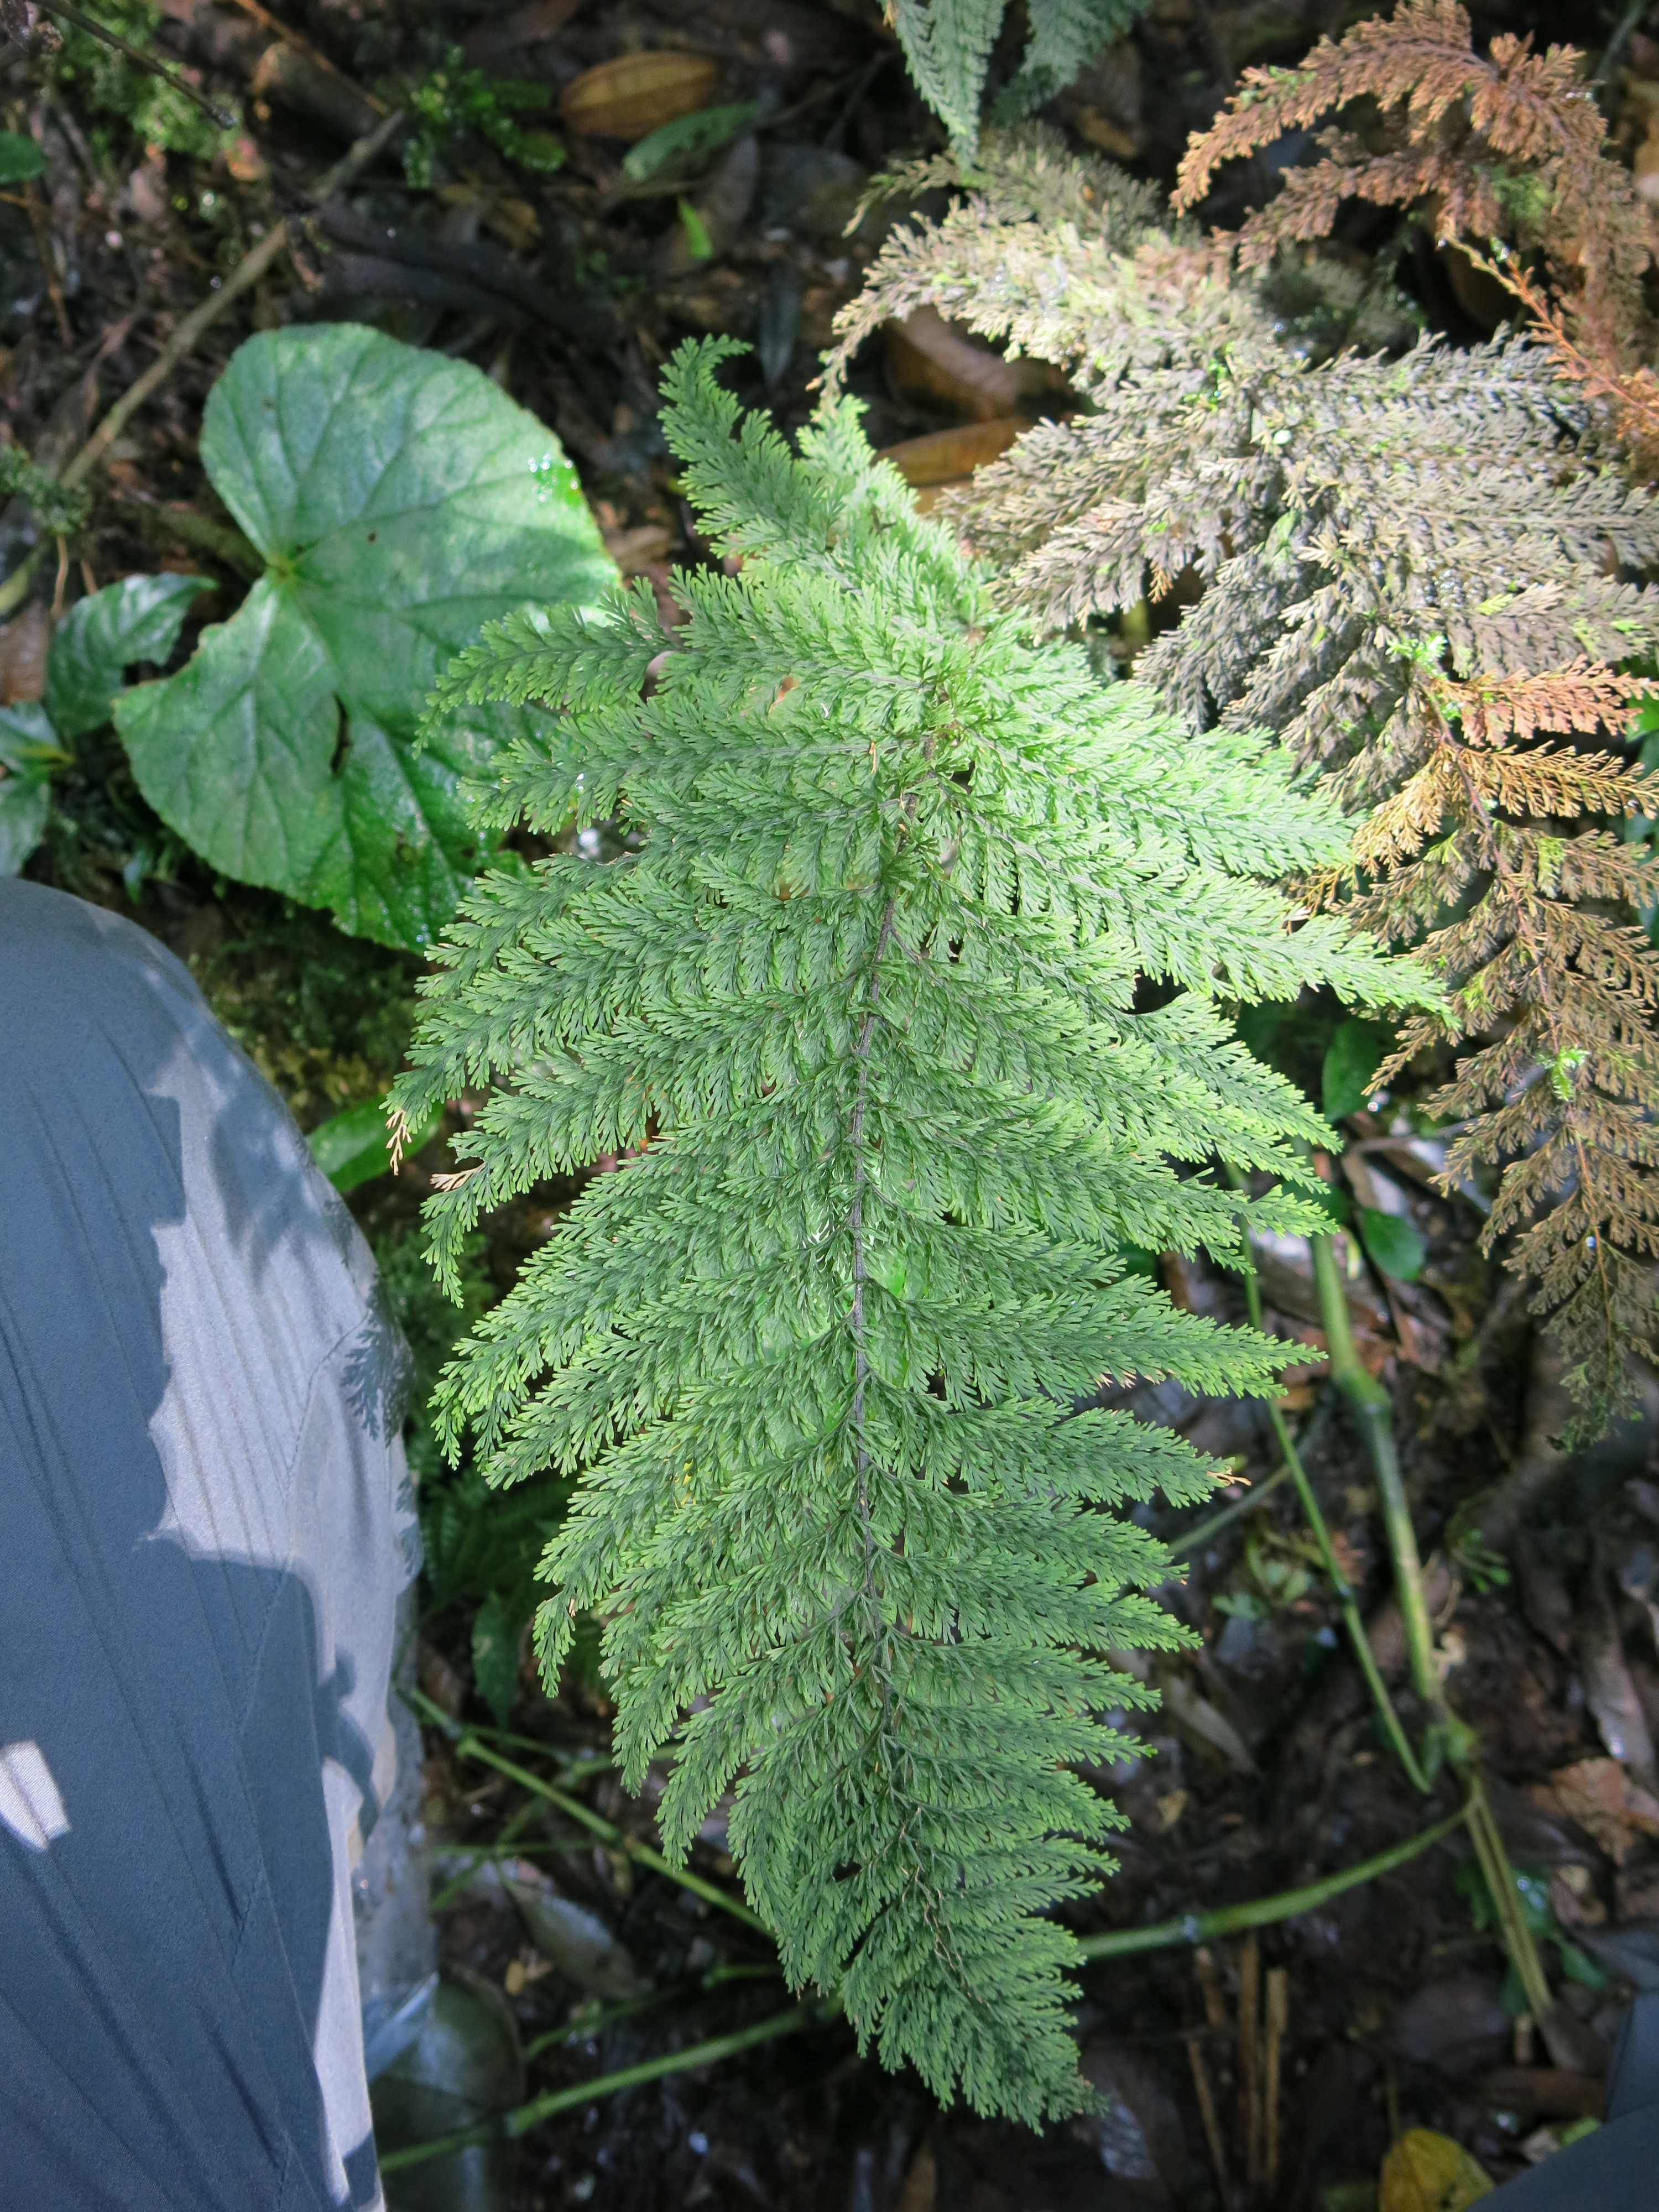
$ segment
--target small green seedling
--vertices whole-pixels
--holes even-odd
[[[50,814],[52,776],[73,762],[76,741],[109,721],[127,669],[137,662],[164,663],[173,651],[190,601],[210,586],[201,577],[167,574],[131,577],[80,600],[59,626],[49,648],[43,697],[0,707],[0,874],[16,874],[40,842]]]

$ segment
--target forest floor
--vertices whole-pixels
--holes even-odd
[[[914,2080],[884,2074],[839,2021],[793,2013],[763,1936],[649,1867],[653,1792],[627,1796],[609,1765],[609,1709],[589,1666],[549,1701],[519,1652],[526,1541],[553,1508],[544,1489],[511,1531],[416,1431],[429,1565],[418,1675],[428,1746],[425,1807],[445,1960],[495,1987],[520,2040],[501,2101],[572,2095],[518,2144],[512,2206],[776,2208],[778,2212],[1120,2212],[1153,2206],[1365,2212],[1385,2148],[1403,2126],[1441,2130],[1502,2180],[1597,2111],[1607,2041],[1631,1990],[1659,1986],[1659,1802],[1648,1793],[1659,1720],[1659,1388],[1638,1419],[1574,1460],[1555,1448],[1560,1387],[1510,1280],[1478,1250],[1483,1193],[1435,1194],[1438,1146],[1407,1086],[1347,1115],[1339,1176],[1355,1200],[1412,1224],[1425,1257],[1410,1284],[1349,1262],[1360,1355],[1389,1389],[1452,1706],[1478,1738],[1494,1808],[1563,2010],[1550,2046],[1522,2011],[1461,1830],[1390,1874],[1244,1936],[1174,1943],[1085,1969],[1078,2034],[1104,2112],[1041,2136],[935,2108]],[[938,137],[870,0],[538,0],[492,9],[477,0],[161,0],[155,46],[244,114],[234,144],[191,151],[183,128],[133,120],[133,77],[0,59],[0,105],[48,151],[46,176],[0,196],[0,417],[37,460],[67,455],[194,308],[385,106],[415,100],[416,156],[380,158],[189,350],[112,449],[85,548],[0,630],[0,702],[35,696],[54,607],[129,572],[172,568],[212,579],[181,648],[236,605],[246,578],[197,449],[204,395],[249,331],[307,318],[355,319],[476,362],[564,441],[618,564],[665,592],[671,564],[703,559],[653,420],[656,372],[685,333],[728,331],[756,344],[732,380],[789,429],[809,413],[817,354],[880,241],[879,216],[844,234],[870,174]],[[1158,1390],[1130,1401],[1237,1466],[1237,1510],[1159,1520],[1188,1571],[1162,1594],[1202,1642],[1161,1664],[1146,1756],[1093,1777],[1124,1816],[1117,1877],[1069,1917],[1084,1935],[1148,1926],[1296,1888],[1419,1835],[1459,1802],[1448,1776],[1415,1792],[1378,1730],[1263,1409]],[[32,874],[137,917],[189,962],[219,1012],[307,1126],[384,1091],[407,1045],[419,966],[272,896],[217,881],[148,813],[113,741],[71,772]],[[1161,183],[1247,64],[1293,60],[1338,20],[1317,0],[1158,0],[1052,115],[1077,138]],[[752,125],[684,179],[629,181],[624,138],[569,134],[562,167],[526,167],[478,87],[503,77],[560,98],[584,70],[639,49],[680,56],[703,105],[757,101]],[[1310,1361],[1287,1376],[1284,1408],[1408,1729],[1419,1735],[1370,1465],[1337,1396]],[[1056,404],[1052,379],[989,384],[896,342],[854,371],[878,446]],[[454,1331],[413,1262],[418,1203],[473,1102],[463,1100],[418,1160],[351,1194],[428,1375]],[[501,1293],[574,1195],[546,1187],[489,1223],[475,1262],[474,1304]],[[1267,1326],[1313,1352],[1323,1341],[1306,1246],[1258,1251]],[[1316,1095],[1340,1010],[1310,1003],[1255,1038]],[[1427,250],[1406,265],[1416,312],[1455,342],[1479,333],[1479,307]],[[584,2083],[787,2017],[790,2033],[595,2100]],[[1243,1286],[1207,1263],[1164,1260],[1164,1286],[1193,1310],[1243,1319]],[[1505,1561],[1460,1538],[1460,1508],[1501,1484],[1520,1531]],[[393,2177],[393,2205],[483,2203],[449,2163]],[[1588,38],[1577,13],[1486,7],[1476,27]],[[1659,46],[1636,36],[1616,121],[1659,100]],[[727,1898],[737,1894],[720,1814],[704,1826],[693,1870]],[[15,565],[33,526],[17,503],[0,518],[0,566]],[[123,0],[130,34],[156,12]]]

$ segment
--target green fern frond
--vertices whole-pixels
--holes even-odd
[[[989,56],[1003,17],[1005,0],[890,0],[889,13],[917,90],[945,125],[953,146],[971,157],[977,145],[981,100]]]
[[[1125,35],[1149,4],[1149,0],[1029,0],[1030,35],[1019,71],[996,103],[1000,116],[1019,116],[1064,90],[1107,44]]]
[[[1195,1503],[1213,1474],[1178,1437],[1084,1405],[1107,1382],[1175,1375],[1195,1390],[1267,1389],[1285,1347],[1180,1312],[1117,1256],[1127,1243],[1234,1249],[1242,1224],[1308,1225],[1301,1142],[1324,1133],[1304,1100],[1232,1039],[1223,1000],[1325,978],[1367,1000],[1432,1004],[1422,979],[1328,918],[1299,925],[1263,874],[1293,861],[1342,862],[1340,819],[1254,741],[1227,732],[1194,740],[1134,685],[1102,686],[1073,646],[1036,647],[942,526],[920,519],[860,436],[852,402],[828,402],[793,457],[766,424],[744,421],[714,376],[726,347],[682,348],[667,374],[667,432],[714,541],[745,550],[740,573],[679,577],[680,625],[642,701],[643,603],[618,596],[599,621],[505,625],[451,684],[520,687],[550,707],[549,738],[504,771],[535,819],[601,787],[635,838],[615,863],[560,857],[476,886],[428,982],[416,1067],[395,1091],[405,1113],[463,1085],[490,1093],[459,1146],[471,1170],[427,1206],[431,1255],[454,1279],[478,1214],[547,1176],[616,1154],[445,1371],[437,1411],[450,1446],[470,1427],[492,1483],[556,1469],[575,1478],[571,1510],[549,1549],[535,1649],[553,1680],[580,1608],[601,1617],[627,1780],[672,1756],[659,1820],[676,1855],[730,1786],[732,1850],[793,1980],[839,1991],[860,2039],[949,2096],[1035,2123],[1082,2100],[1066,2010],[1075,1942],[1053,1914],[1108,1874],[1115,1812],[1077,1772],[1127,1747],[1098,1716],[1148,1696],[1090,1654],[1187,1640],[1151,1598],[1169,1557],[1122,1510],[1154,1496]],[[1200,1170],[1218,1150],[1285,1182],[1255,1208]],[[1141,975],[1180,984],[1169,1005],[1136,1011]]]
[[[888,12],[918,91],[947,127],[953,158],[972,164],[978,154],[981,99],[990,58],[1005,14],[1006,0],[889,0]],[[1000,118],[1020,115],[1065,89],[1105,45],[1123,36],[1145,11],[1151,0],[1025,0],[1029,36],[1020,68],[995,104]]]

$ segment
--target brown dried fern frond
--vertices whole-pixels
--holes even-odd
[[[937,221],[898,224],[884,242],[860,293],[836,313],[836,344],[825,357],[824,384],[832,392],[843,382],[852,355],[879,328],[927,307],[1003,345],[1011,356],[1031,355],[1063,365],[1080,388],[1114,381],[1129,368],[1184,360],[1199,365],[1255,318],[1207,250],[1150,225],[1145,189],[1109,164],[1066,157],[1070,190],[1050,179],[1038,193],[1012,157],[988,184],[983,168],[961,173],[970,191]],[[1093,209],[1090,222],[1048,219],[1047,209],[1055,204]],[[943,155],[905,175],[930,177],[950,166]]]
[[[1323,38],[1296,68],[1249,70],[1217,123],[1191,142],[1179,169],[1174,205],[1188,210],[1203,198],[1218,167],[1261,150],[1285,134],[1368,102],[1382,113],[1382,136],[1329,130],[1320,137],[1321,160],[1291,174],[1275,200],[1248,217],[1231,244],[1246,270],[1267,264],[1287,244],[1328,235],[1346,198],[1424,209],[1439,239],[1485,247],[1493,240],[1544,254],[1564,295],[1567,324],[1589,337],[1598,358],[1631,366],[1649,328],[1640,283],[1656,252],[1654,220],[1627,171],[1604,153],[1604,123],[1583,74],[1583,56],[1568,46],[1533,52],[1529,37],[1498,36],[1484,58],[1473,51],[1470,18],[1456,0],[1403,0],[1389,20],[1361,22],[1336,40]]]
[[[1512,257],[1494,260],[1467,248],[1473,264],[1505,286],[1530,315],[1536,332],[1549,347],[1559,375],[1592,398],[1610,404],[1620,433],[1630,450],[1638,474],[1650,483],[1659,474],[1659,380],[1645,364],[1632,366],[1620,357],[1622,348],[1595,334],[1587,334],[1587,344],[1581,344],[1568,326],[1567,317]]]
[[[1586,1436],[1630,1401],[1625,1351],[1652,1340],[1654,1299],[1644,1270],[1659,1247],[1659,1044],[1651,1024],[1659,998],[1659,950],[1620,916],[1659,896],[1659,868],[1647,847],[1620,843],[1601,830],[1563,836],[1558,823],[1645,811],[1645,775],[1625,760],[1537,742],[1537,732],[1620,732],[1646,684],[1577,660],[1558,670],[1459,684],[1417,656],[1407,708],[1431,750],[1426,764],[1360,825],[1344,881],[1330,877],[1316,888],[1327,903],[1359,886],[1352,911],[1385,941],[1412,945],[1447,988],[1443,1007],[1410,1020],[1378,1079],[1387,1082],[1430,1045],[1479,1041],[1427,1107],[1462,1127],[1449,1148],[1443,1186],[1455,1188],[1478,1164],[1504,1167],[1482,1249],[1509,1241],[1508,1261],[1533,1282],[1532,1304],[1564,1346]]]
[[[870,204],[896,199],[909,200],[943,188],[970,191],[995,221],[1034,220],[1049,229],[1064,224],[1113,251],[1132,250],[1145,229],[1167,225],[1166,211],[1158,188],[1108,161],[1084,167],[1074,160],[1063,134],[1049,126],[1028,122],[1017,130],[988,126],[981,131],[976,157],[967,161],[951,153],[927,155],[902,163],[871,179],[864,202],[848,228],[855,230]]]
[[[1653,864],[1600,825],[1645,806],[1639,777],[1595,738],[1621,736],[1639,686],[1614,665],[1659,647],[1659,593],[1620,574],[1659,565],[1659,509],[1542,344],[1512,337],[1462,352],[1426,342],[1396,357],[1348,354],[1311,366],[1283,337],[1264,283],[1173,234],[1147,230],[1131,253],[985,194],[891,237],[843,325],[832,377],[864,334],[924,303],[1066,366],[1086,410],[1033,428],[948,505],[958,525],[998,572],[998,592],[1048,632],[1127,611],[1184,570],[1202,592],[1139,656],[1135,671],[1196,726],[1271,731],[1299,761],[1328,773],[1358,825],[1352,864],[1299,887],[1310,904],[1346,903],[1395,943],[1425,947],[1450,991],[1443,1014],[1406,1029],[1397,1066],[1431,1043],[1473,1047],[1437,1109],[1470,1121],[1466,1145],[1504,1166],[1496,1220],[1515,1232],[1509,1249],[1568,1346],[1592,1420],[1614,1400],[1624,1347],[1635,1337],[1653,1167],[1631,1123],[1659,1109],[1659,1050],[1651,1036],[1659,956],[1626,919],[1659,897]],[[1083,161],[1068,194],[1109,196],[1111,179]],[[1587,1267],[1572,1240],[1594,1234],[1607,1252]],[[1522,80],[1554,95],[1560,84],[1539,67]]]

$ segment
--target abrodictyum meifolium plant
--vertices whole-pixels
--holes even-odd
[[[600,1616],[626,1781],[672,1753],[659,1815],[666,1849],[683,1854],[713,1802],[735,1782],[728,1836],[750,1899],[776,1932],[789,1978],[834,1991],[889,2065],[912,2061],[934,2091],[1034,2122],[1082,2100],[1066,2012],[1073,1940],[1054,1914],[1112,1868],[1103,1844],[1120,1817],[1076,1771],[1126,1749],[1099,1714],[1151,1702],[1103,1653],[1181,1644],[1186,1632],[1152,1597],[1170,1556],[1124,1509],[1206,1496],[1215,1472],[1176,1436],[1088,1401],[1127,1377],[1175,1376],[1202,1392],[1266,1389],[1285,1347],[1182,1312],[1121,1259],[1126,1247],[1237,1252],[1242,1218],[1304,1228],[1328,1218],[1293,1192],[1323,1124],[1233,1038],[1224,1006],[1325,981],[1362,1003],[1419,998],[1420,980],[1328,916],[1298,921],[1271,880],[1340,855],[1335,810],[1299,787],[1283,754],[1234,731],[1192,737],[1138,686],[1102,684],[1079,648],[1030,642],[1022,617],[994,611],[984,577],[866,446],[853,401],[827,403],[793,455],[715,380],[726,342],[684,347],[667,372],[665,426],[709,542],[741,569],[678,575],[684,626],[665,638],[646,588],[498,623],[452,668],[441,700],[542,701],[545,733],[495,757],[481,822],[625,822],[638,844],[609,866],[562,855],[478,883],[445,943],[399,1110],[489,1085],[462,1151],[472,1164],[429,1204],[431,1255],[448,1278],[477,1217],[540,1178],[621,1154],[622,1171],[598,1176],[445,1372],[437,1403],[452,1445],[470,1424],[489,1479],[506,1486],[551,1465],[575,1480],[569,1513],[548,1548],[535,1644],[551,1682],[584,1607]],[[1219,1158],[1285,1179],[1252,1208],[1198,1165]]]

